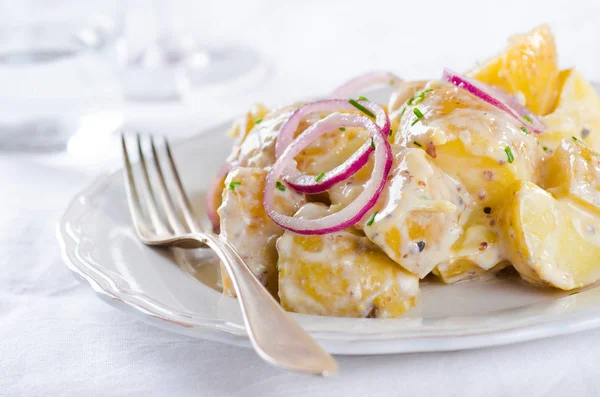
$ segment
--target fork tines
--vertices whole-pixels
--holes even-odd
[[[201,228],[195,218],[172,155],[171,146],[166,138],[161,138],[162,146],[157,143],[157,139],[153,136],[143,137],[137,132],[136,137],[136,152],[140,167],[137,173],[136,167],[132,162],[132,157],[127,147],[126,135],[122,133],[122,146],[126,177],[126,185],[129,205],[134,225],[139,236],[147,241],[157,237],[165,237],[173,234],[180,235],[192,232],[200,232]],[[150,153],[145,155],[144,141],[148,142]],[[160,146],[164,147],[164,153],[161,157]],[[157,200],[157,190],[159,199]]]

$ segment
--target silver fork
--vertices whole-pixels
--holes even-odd
[[[208,246],[214,251],[226,268],[238,297],[246,329],[254,349],[262,359],[278,367],[289,370],[325,376],[335,374],[338,370],[336,361],[327,353],[295,322],[288,315],[254,276],[232,246],[218,235],[202,230],[193,214],[189,200],[185,192],[174,161],[168,141],[164,139],[167,161],[160,161],[154,138],[150,138],[153,167],[156,173],[157,186],[153,186],[150,176],[150,168],[143,151],[141,136],[137,133],[137,150],[141,169],[143,190],[139,191],[126,143],[126,136],[122,134],[122,146],[125,169],[125,181],[132,220],[137,233],[143,243],[150,246],[164,247],[200,248]],[[173,189],[168,188],[164,170],[168,169],[171,176]],[[156,190],[161,201],[156,200]],[[176,197],[174,202],[171,192]]]

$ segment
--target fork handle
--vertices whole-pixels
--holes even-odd
[[[214,234],[202,233],[193,233],[190,237],[202,246],[207,245],[215,251],[224,265],[231,279],[241,307],[244,321],[251,343],[259,355],[266,361],[276,366],[289,370],[325,376],[336,374],[338,369],[335,359],[321,348],[308,333],[297,324],[282,308],[261,283],[257,279],[233,247],[223,238]]]

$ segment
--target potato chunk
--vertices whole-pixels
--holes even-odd
[[[552,286],[565,290],[577,288],[593,283],[600,277],[600,235],[597,228],[600,223],[600,218],[576,205],[567,199],[556,199],[549,193],[532,183],[524,181],[518,181],[509,187],[509,198],[499,216],[499,222],[503,235],[503,243],[513,265],[523,278],[530,282]]]
[[[359,233],[348,230],[325,235],[305,236],[286,231],[277,241],[277,248],[279,255],[279,295],[283,308],[295,312],[330,316],[391,318],[398,317],[415,304],[418,293],[418,278],[403,269],[383,253],[380,249]],[[295,216],[311,218],[324,216],[328,211],[323,205],[308,203]]]
[[[477,276],[491,269],[506,259],[501,250],[494,216],[506,198],[506,186],[517,180],[530,180],[536,182],[540,179],[539,167],[544,153],[535,136],[510,116],[460,88],[439,82],[429,82],[425,89],[404,105],[406,109],[400,117],[400,128],[392,135],[395,143],[412,147],[420,147],[428,153],[437,167],[463,185],[475,203],[468,219],[464,223],[464,233],[452,248],[451,252],[440,265],[436,272],[445,282],[454,282]]]
[[[560,79],[561,83],[560,94],[555,109],[543,118],[547,128],[545,132],[539,136],[540,142],[551,151],[558,147],[562,139],[574,136],[586,142],[596,151],[600,151],[600,97],[595,89],[576,68],[560,71]]]
[[[234,168],[227,176],[223,193],[223,200],[219,210],[221,235],[235,248],[257,278],[275,295],[277,290],[277,273],[276,269],[277,253],[275,246],[276,239],[283,234],[283,229],[274,223],[266,213],[263,204],[263,191],[267,171],[260,168]],[[303,195],[296,193],[290,188],[283,191],[276,190],[275,204],[278,211],[292,215],[305,201]],[[235,296],[231,281],[224,267],[221,268],[223,290],[227,295]]]
[[[593,211],[600,211],[600,156],[580,141],[571,137],[563,140],[552,156],[545,161],[542,187],[549,191],[556,198],[568,197]]]
[[[467,218],[471,201],[464,188],[441,171],[423,150],[409,148],[400,150],[394,157],[394,164],[388,178],[388,182],[376,204],[357,227],[363,228],[367,237],[376,244],[395,261],[407,270],[423,278],[439,263],[449,257],[451,248],[463,232],[462,225]]]

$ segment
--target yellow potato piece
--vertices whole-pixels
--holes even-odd
[[[539,181],[539,167],[544,153],[535,136],[525,129],[511,117],[462,89],[444,83],[429,82],[424,92],[405,104],[406,110],[400,119],[399,129],[393,135],[394,142],[406,146],[418,147],[426,151],[433,159],[433,163],[442,171],[462,184],[474,202],[469,219],[463,222],[464,233],[440,262],[436,273],[447,282],[455,282],[482,274],[475,266],[484,271],[491,270],[499,263],[506,259],[499,245],[497,229],[493,215],[505,199],[507,185],[518,180]],[[416,108],[423,115],[419,120],[415,117]],[[507,147],[513,158],[508,158]]]
[[[511,37],[506,48],[498,55],[472,70],[469,74],[482,82],[502,89],[508,93],[514,95],[523,100],[526,107],[536,114],[545,115],[553,109],[558,91],[559,81],[559,70],[557,64],[557,53],[553,35],[548,25],[543,25],[525,34]]]
[[[600,155],[581,142],[572,138],[564,139],[552,155],[544,163],[544,174],[542,187],[549,191],[556,198],[568,197],[591,211],[600,212]]]
[[[398,317],[415,305],[418,294],[418,278],[404,270],[365,237],[355,232],[343,231],[321,236],[303,236],[287,231],[276,241],[279,255],[279,295],[282,306],[287,310],[302,313],[328,316],[393,318]],[[308,212],[313,216],[321,216],[328,211],[318,204],[309,203],[302,208],[296,216],[302,217]]]
[[[540,142],[551,151],[559,146],[562,139],[574,136],[586,142],[596,151],[600,151],[600,97],[594,88],[581,74],[577,69],[573,68],[559,72],[562,87],[555,110],[543,118],[547,128],[545,132],[539,136]]]
[[[220,218],[220,233],[237,251],[259,281],[275,295],[277,290],[277,272],[276,268],[277,254],[275,246],[276,238],[283,234],[283,229],[274,223],[266,213],[263,204],[263,192],[267,171],[260,168],[244,168],[240,167],[232,170],[227,176],[222,194],[222,203],[218,210]],[[276,190],[275,206],[278,211],[290,215],[296,212],[305,201],[304,196],[295,192],[291,188],[284,191]],[[234,297],[235,293],[230,279],[223,265],[221,269],[223,292]]]
[[[453,283],[469,279],[477,278],[485,274],[492,274],[502,269],[505,265],[498,266],[506,259],[503,252],[493,213],[487,214],[478,207],[471,214],[464,228],[464,232],[460,239],[452,246],[449,259],[437,265],[434,273],[446,283]]]
[[[391,258],[407,270],[422,278],[429,274],[434,267],[450,255],[450,249],[462,233],[462,225],[468,216],[471,200],[463,187],[450,178],[434,165],[431,159],[423,150],[408,148],[400,150],[395,156],[393,166],[382,194],[375,205],[357,226],[363,229],[367,237],[376,244]]]
[[[600,231],[596,230],[600,221],[599,217],[575,205],[568,199],[556,199],[549,193],[531,182],[519,181],[509,187],[510,195],[498,219],[503,234],[501,239],[513,265],[523,278],[529,282],[551,286],[566,290],[582,287],[596,281],[600,276]]]

